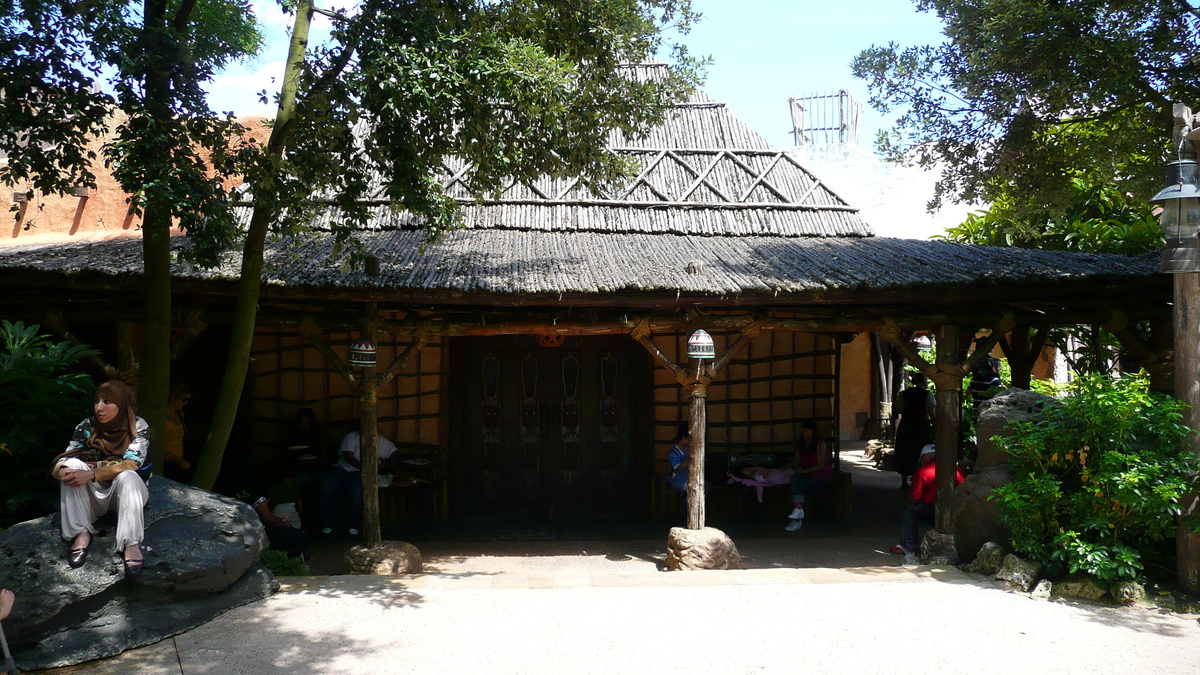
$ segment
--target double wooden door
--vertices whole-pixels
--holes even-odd
[[[498,519],[602,519],[628,517],[635,511],[635,482],[639,460],[636,450],[639,421],[636,381],[649,366],[632,341],[623,336],[572,337],[549,339],[525,335],[493,338],[462,338],[455,341],[451,362],[455,416],[452,420],[458,469],[458,514],[473,518]]]

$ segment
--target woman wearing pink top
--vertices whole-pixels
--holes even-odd
[[[797,531],[801,528],[805,514],[804,505],[807,496],[823,488],[831,478],[833,473],[826,446],[817,436],[817,424],[815,420],[809,419],[801,422],[800,437],[797,441],[793,464],[794,473],[791,480],[794,508],[790,515],[790,523],[784,528],[788,531]]]

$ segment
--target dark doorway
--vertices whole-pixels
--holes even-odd
[[[451,507],[452,516],[476,519],[615,519],[631,517],[639,510],[639,495],[651,472],[647,418],[649,365],[645,354],[626,336],[551,337],[509,336],[490,338],[459,338],[451,346],[452,449],[456,488]]]

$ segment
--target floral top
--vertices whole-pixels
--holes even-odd
[[[140,417],[136,417],[136,436],[131,442],[121,460],[133,460],[137,462],[139,468],[145,464],[147,458],[150,436],[150,429],[148,423]],[[93,417],[85,419],[76,426],[66,450],[71,452],[83,449],[92,432]]]

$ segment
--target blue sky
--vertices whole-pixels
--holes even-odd
[[[705,90],[778,147],[791,146],[790,121],[787,104],[788,96],[848,89],[866,104],[867,92],[864,82],[851,77],[849,61],[863,48],[892,41],[905,45],[932,44],[941,41],[941,24],[933,15],[918,12],[911,0],[853,0],[833,3],[825,0],[694,0],[694,6],[705,17],[684,40],[693,54],[714,57]],[[260,57],[226,70],[211,87],[210,101],[218,110],[232,110],[240,115],[272,115],[275,109],[258,104],[255,93],[263,89],[275,92],[282,69],[290,18],[283,15],[275,1],[254,0],[268,43]],[[889,123],[867,105],[862,118],[861,144],[868,149],[877,129]],[[316,16],[314,37],[319,39],[328,20]]]

